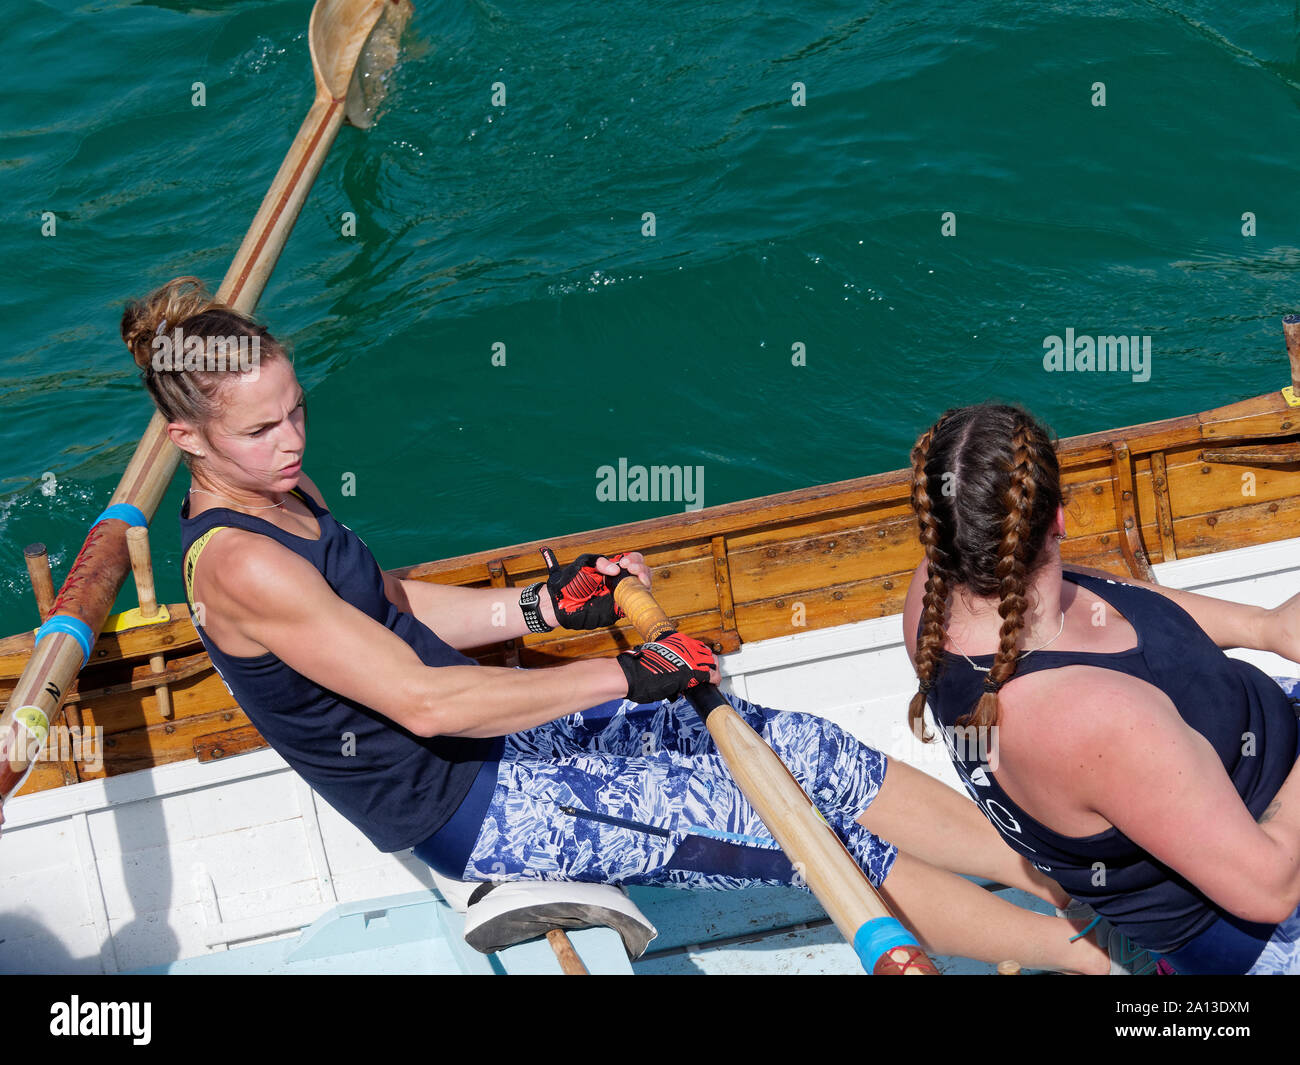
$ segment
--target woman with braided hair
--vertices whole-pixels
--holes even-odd
[[[650,583],[641,555],[583,556],[528,589],[451,587],[384,574],[361,539],[331,514],[319,489],[305,476],[306,401],[286,351],[264,327],[212,301],[196,278],[179,278],[125,309],[121,333],[192,477],[180,514],[184,583],[197,631],[217,670],[261,734],[308,783],[382,851],[406,850],[454,879],[487,881],[535,879],[714,888],[802,882],[742,794],[682,692],[695,682],[718,679],[709,647],[681,634],[618,656],[532,671],[481,666],[462,651],[558,626],[589,630],[616,622],[610,584],[625,573]],[[759,708],[732,697],[736,710],[781,756],[896,913],[932,952],[1074,972],[1109,972],[1111,959],[1080,921],[1035,914],[1006,902],[953,873],[979,875],[1064,903],[1064,892],[1005,845],[980,814],[957,792],[867,746],[823,718]],[[203,354],[221,347],[259,354],[252,366],[208,365]]]
[[[1228,647],[1258,648],[1300,660],[1300,595],[1269,611],[1062,564],[1059,544],[1066,532],[1055,446],[1042,426],[1017,406],[986,404],[947,411],[913,449],[913,501],[925,555],[912,580],[904,614],[905,636],[920,683],[908,719],[920,736],[927,703],[970,795],[1011,845],[1070,894],[1074,913],[1093,911],[1179,973],[1300,972],[1300,807],[1294,680],[1274,679],[1223,652]]]

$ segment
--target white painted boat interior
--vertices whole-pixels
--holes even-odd
[[[0,852],[0,972],[109,973],[140,971],[487,972],[558,971],[545,943],[528,944],[487,959],[458,942],[457,919],[434,891],[430,874],[411,854],[382,855],[291,772],[276,753],[264,750],[213,763],[188,762],[39,793],[7,803]],[[915,684],[897,616],[749,644],[723,663],[731,691],[758,704],[824,714],[875,746],[957,786],[943,744],[919,745],[904,725],[905,709]],[[577,933],[573,941],[594,972],[856,972],[861,968],[811,896],[789,889],[712,893],[638,889],[632,895],[662,932],[646,958],[631,967],[608,929]],[[1300,591],[1300,539],[1163,564],[1155,568],[1161,584],[1270,607]],[[1300,668],[1270,653],[1232,650],[1273,675],[1292,675]],[[947,971],[975,971],[945,962]]]

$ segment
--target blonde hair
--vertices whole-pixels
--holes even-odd
[[[141,372],[142,379],[160,413],[169,421],[186,421],[200,429],[223,411],[220,396],[223,383],[233,375],[226,369],[198,368],[184,369],[179,359],[170,367],[160,368],[156,359],[160,346],[159,338],[179,330],[185,337],[240,339],[254,340],[260,360],[286,357],[286,350],[263,326],[226,305],[215,301],[199,278],[187,275],[171,280],[142,299],[126,304],[119,331]],[[193,455],[182,453],[186,465],[192,465]]]

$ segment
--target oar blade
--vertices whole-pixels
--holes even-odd
[[[347,97],[356,72],[376,32],[374,68],[381,73],[388,68],[383,67],[383,55],[387,54],[389,68],[396,57],[396,40],[411,13],[410,0],[318,0],[312,11],[309,30],[309,42],[318,98],[341,101]]]
[[[410,0],[389,0],[384,6],[383,12],[364,44],[348,88],[344,115],[346,123],[366,130],[372,125],[377,111],[387,93],[390,75],[399,58],[401,37],[413,10]]]

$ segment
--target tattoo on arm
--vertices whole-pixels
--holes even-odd
[[[1266,823],[1275,817],[1280,810],[1281,806],[1280,802],[1274,800],[1261,815],[1258,820],[1258,824]]]

